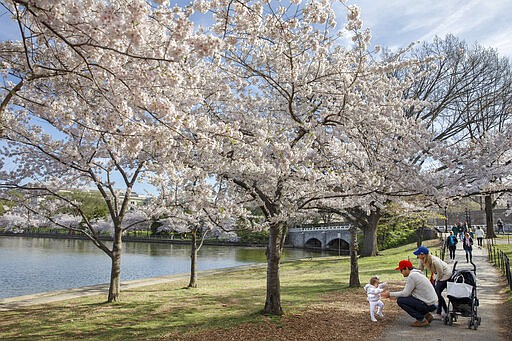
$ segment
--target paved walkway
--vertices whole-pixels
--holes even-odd
[[[481,324],[477,330],[472,329],[468,329],[469,317],[459,317],[457,322],[454,322],[452,326],[446,325],[440,320],[434,320],[429,327],[422,328],[410,327],[409,323],[414,322],[414,319],[404,312],[397,320],[392,327],[383,333],[381,340],[386,341],[402,341],[406,340],[423,341],[442,340],[501,341],[507,340],[499,335],[501,331],[511,328],[501,321],[501,317],[496,303],[505,301],[506,284],[494,266],[488,262],[487,253],[484,239],[484,246],[481,250],[476,246],[473,247],[473,261],[476,265],[477,285],[477,294],[480,304],[478,308],[478,314],[481,318]],[[472,265],[466,262],[465,257],[465,253],[460,244],[456,252],[457,269],[473,269]],[[453,261],[448,259],[447,263],[453,266]],[[394,301],[390,302],[387,304],[396,304]],[[446,290],[443,294],[446,296]]]

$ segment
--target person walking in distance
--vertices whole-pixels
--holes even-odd
[[[462,240],[464,236],[464,225],[459,222],[458,224],[459,224],[458,226],[459,240]]]
[[[467,231],[465,234],[463,240],[462,239],[463,245],[463,249],[465,250],[466,258],[466,262],[471,262],[472,264],[472,252],[473,240]]]
[[[460,231],[460,238],[458,239],[462,239],[467,231],[469,234],[469,230],[468,225],[466,221],[464,221],[462,225],[462,229]]]
[[[479,227],[478,226],[475,232],[475,236],[476,234],[478,248],[481,248],[483,245],[483,240],[484,234],[483,230]]]
[[[498,229],[497,233],[499,234],[500,232],[504,233],[504,229],[503,220],[502,222],[501,218],[498,218],[496,225],[497,225],[497,231]]]
[[[458,242],[456,235],[455,236],[453,232],[450,232],[450,234],[447,239],[447,246],[449,250],[449,256],[451,260],[455,259],[456,246]]]
[[[454,234],[456,238],[458,235],[459,229],[457,224],[454,224],[454,226],[452,228],[453,236]]]

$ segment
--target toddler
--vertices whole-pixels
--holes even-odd
[[[384,305],[381,299],[381,294],[384,290],[386,283],[380,283],[378,275],[371,278],[369,283],[365,285],[364,289],[367,294],[367,298],[370,304],[370,314],[372,322],[377,322],[374,313],[377,307],[377,315],[383,318],[384,316],[382,312]]]

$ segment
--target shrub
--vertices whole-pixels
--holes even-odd
[[[253,231],[246,229],[241,229],[236,231],[236,233],[239,238],[239,242],[243,244],[266,244],[268,243],[269,233],[267,230],[259,231]]]
[[[414,242],[418,239],[417,230],[418,226],[423,226],[421,222],[416,219],[405,219],[401,220],[389,219],[383,220],[382,223],[378,225],[377,236],[377,244],[379,250],[383,250],[396,247]]]

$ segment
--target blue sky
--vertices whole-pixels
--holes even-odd
[[[436,35],[443,37],[450,33],[464,40],[470,44],[477,42],[482,46],[495,48],[501,56],[512,58],[512,21],[509,16],[512,11],[512,0],[506,0],[380,0],[348,0],[346,4],[354,4],[360,7],[364,24],[372,29],[373,43],[394,49],[407,46],[410,42],[419,41],[430,41]],[[13,39],[17,37],[16,31],[17,27],[11,22],[4,9],[0,7],[0,40]],[[340,18],[344,20],[345,14]]]

